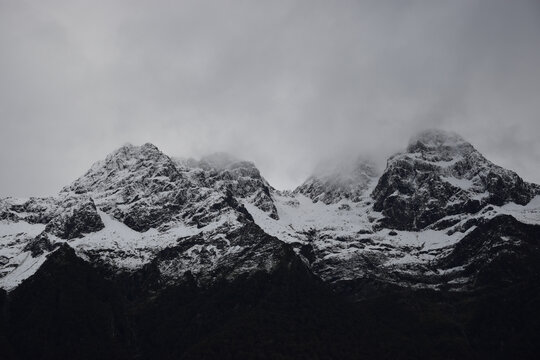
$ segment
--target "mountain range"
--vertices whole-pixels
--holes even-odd
[[[514,172],[493,164],[458,134],[433,129],[414,136],[405,150],[390,157],[383,171],[363,156],[317,169],[303,184],[291,191],[277,191],[264,178],[253,163],[218,153],[198,160],[170,157],[151,144],[125,145],[96,163],[83,175],[52,197],[20,199],[8,197],[0,200],[0,358],[13,359],[419,359],[537,358],[540,348],[540,185],[526,182]]]

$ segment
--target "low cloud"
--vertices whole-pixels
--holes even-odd
[[[540,67],[540,7],[538,1],[474,0],[442,1],[232,1],[0,1],[0,167],[0,195],[49,195],[85,172],[90,165],[124,143],[154,143],[169,155],[196,157],[219,150],[254,161],[275,188],[292,188],[304,180],[320,160],[347,154],[371,154],[383,167],[386,156],[405,147],[410,136],[424,128],[443,128],[460,133],[494,162],[517,171],[527,180],[540,182]]]

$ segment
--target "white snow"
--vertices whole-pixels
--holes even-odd
[[[524,205],[520,205],[513,203],[509,203],[499,208],[499,211],[502,213],[514,216],[518,220],[524,223],[540,225],[540,194],[531,200],[528,204]]]
[[[101,211],[97,211],[105,224],[105,228],[97,232],[89,234],[82,238],[68,242],[78,253],[84,256],[86,252],[104,250],[102,255],[104,260],[110,262],[117,267],[129,270],[134,270],[149,262],[156,253],[165,248],[176,244],[178,239],[213,230],[228,221],[234,220],[230,218],[223,217],[218,221],[200,229],[194,226],[189,226],[179,223],[165,231],[161,232],[156,229],[150,229],[145,232],[137,232],[111,216]],[[107,250],[114,250],[123,256],[115,256]]]
[[[24,279],[32,275],[41,264],[41,260],[32,258],[29,252],[24,252],[23,249],[33,238],[41,233],[46,226],[42,224],[32,224],[22,221],[16,222],[0,221],[0,288],[4,288],[8,290],[16,286]]]
[[[450,167],[463,160],[463,156],[459,155],[455,155],[451,160],[445,161],[430,161],[430,163],[440,167],[446,168]]]
[[[286,242],[302,242],[307,240],[306,235],[302,234],[313,229],[320,230],[322,234],[329,233],[336,236],[345,236],[364,230],[371,230],[371,225],[368,216],[375,218],[381,215],[371,210],[364,202],[356,203],[346,200],[342,200],[335,204],[326,205],[321,202],[314,203],[310,198],[300,194],[296,194],[294,200],[289,196],[274,195],[275,204],[278,212],[279,220],[272,219],[264,212],[258,209],[247,200],[243,203],[258,225],[266,232]],[[339,209],[344,204],[349,205],[350,210]]]
[[[387,258],[386,265],[402,264],[429,261],[439,254],[445,249],[459,241],[465,234],[458,232],[448,236],[445,231],[427,230],[418,232],[394,231],[397,235],[390,235],[391,230],[385,229],[372,233],[371,220],[377,219],[381,214],[373,211],[368,196],[364,201],[357,203],[344,200],[336,204],[326,205],[320,202],[314,203],[308,198],[300,194],[296,194],[292,202],[290,196],[278,196],[274,197],[280,220],[273,219],[247,201],[243,204],[253,217],[256,223],[266,232],[285,242],[307,242],[309,237],[306,233],[316,229],[316,238],[311,240],[311,244],[324,253],[323,259],[337,258],[343,260],[347,260],[359,253],[378,253]],[[361,243],[363,238],[371,238],[377,245],[350,246]],[[339,207],[344,204],[350,205],[350,210],[340,210]],[[296,203],[300,205],[290,205]]]
[[[199,228],[178,223],[162,233],[154,228],[142,233],[135,231],[106,213],[99,211],[98,212],[105,226],[102,230],[77,239],[66,241],[48,233],[49,240],[53,243],[66,243],[75,249],[78,255],[87,259],[89,254],[98,254],[101,259],[117,268],[131,271],[139,268],[150,261],[156,253],[165,248],[176,244],[180,239],[202,233],[211,232],[225,225],[235,225],[236,217],[232,214],[226,213],[214,222],[205,227]],[[25,279],[33,275],[46,259],[49,253],[45,253],[35,258],[27,251],[22,250],[29,242],[44,230],[45,225],[39,224],[30,224],[22,221],[18,222],[0,222],[0,260],[8,259],[0,269],[0,287],[9,291],[17,286]],[[228,251],[232,253],[239,250],[235,248]]]
[[[244,199],[243,204],[263,230],[283,241],[291,243],[309,241],[321,253],[319,262],[332,259],[347,262],[362,254],[380,256],[382,266],[403,266],[416,263],[425,263],[447,252],[449,248],[475,227],[465,233],[457,232],[447,236],[446,231],[428,230],[413,232],[394,230],[395,234],[390,235],[390,230],[384,229],[374,232],[371,225],[381,214],[372,210],[371,200],[368,195],[360,202],[345,200],[329,205],[319,202],[315,203],[301,194],[289,195],[273,194],[280,220],[274,220],[265,212],[253,205],[250,198]],[[134,270],[149,262],[158,251],[178,243],[183,238],[210,232],[212,241],[221,240],[230,245],[229,241],[220,233],[213,233],[221,227],[237,223],[236,216],[233,212],[226,213],[209,225],[200,229],[177,222],[164,231],[152,229],[142,233],[133,230],[106,213],[98,211],[105,226],[102,230],[67,242],[81,256],[87,258],[89,253],[96,254],[119,269]],[[1,221],[0,226],[0,256],[7,260],[0,270],[0,287],[10,291],[35,272],[47,258],[47,253],[35,258],[28,252],[22,251],[25,245],[44,230],[44,224],[32,224],[22,221],[17,222]],[[239,246],[227,246],[223,251],[210,244],[204,246],[194,245],[185,255],[185,262],[196,271],[215,265],[224,257],[231,256],[244,250]],[[491,218],[499,214],[509,214],[526,223],[540,224],[540,196],[536,196],[529,204],[523,206],[512,203],[500,207],[494,206],[492,211],[480,213],[476,217]],[[201,250],[208,254],[212,264],[200,264],[197,259]],[[444,178],[462,188],[471,186],[470,182],[453,178]],[[63,242],[67,241],[49,235],[51,242]],[[315,235],[313,239],[308,239],[313,231]],[[368,243],[363,242],[366,238],[371,239]]]
[[[474,185],[472,181],[467,179],[461,179],[453,177],[448,177],[445,176],[441,177],[442,180],[447,182],[454,186],[464,190],[468,190],[473,189]]]
[[[397,246],[407,246],[420,247],[425,250],[430,250],[443,248],[452,245],[458,241],[463,234],[446,235],[445,231],[429,230],[425,230],[417,232],[399,231],[395,231],[398,235],[384,237],[390,243]]]
[[[8,203],[12,205],[22,205],[28,201],[29,199],[30,198],[14,197],[8,197],[3,199],[4,200]]]
[[[45,261],[48,255],[45,253],[37,257],[32,257],[31,252],[22,252],[10,261],[10,266],[17,266],[12,271],[0,279],[0,288],[10,291],[16,287],[24,280],[34,274]]]
[[[45,229],[45,225],[41,224],[31,224],[24,221],[13,222],[5,221],[0,221],[0,244],[2,243],[2,239],[19,234],[25,234],[30,237],[34,237],[41,233]]]
[[[457,231],[450,235],[444,230],[426,230],[417,232],[380,230],[371,225],[383,215],[373,210],[370,195],[377,181],[366,181],[367,188],[358,203],[345,198],[334,204],[315,203],[303,194],[272,193],[279,220],[275,220],[256,206],[256,192],[239,199],[260,227],[267,233],[287,243],[310,243],[317,253],[318,261],[342,261],[344,265],[327,271],[347,272],[354,276],[357,269],[352,262],[367,256],[376,258],[378,264],[405,268],[407,264],[426,263],[445,253],[474,227],[464,233]],[[180,243],[185,238],[200,234],[204,235],[204,245],[194,245],[183,254],[179,264],[164,264],[173,276],[178,269],[206,271],[228,257],[241,252],[246,248],[232,244],[223,234],[240,225],[236,218],[238,214],[231,210],[220,215],[204,228],[189,226],[179,220],[172,220],[158,230],[153,228],[143,233],[135,231],[103,211],[98,212],[105,226],[102,230],[68,242],[49,234],[50,241],[68,243],[83,258],[96,257],[118,269],[135,270],[152,260],[157,252]],[[185,183],[173,181],[159,171],[149,172],[146,162],[159,165],[156,167],[167,169],[173,162],[148,144],[141,147],[126,146],[93,166],[89,172],[61,194],[62,201],[52,198],[38,200],[35,206],[46,206],[50,214],[67,211],[82,198],[73,193],[78,186],[88,191],[86,195],[93,198],[99,209],[129,209],[131,205],[125,203],[137,196],[155,206]],[[0,226],[0,287],[11,289],[30,276],[43,264],[48,254],[33,257],[22,249],[46,228],[44,224],[30,224],[24,221],[15,222],[1,221]],[[467,191],[469,198],[481,200],[491,194],[475,188],[474,181],[453,173],[451,167],[464,158],[458,150],[442,156],[419,153],[397,155],[412,161],[423,161],[440,167],[441,179],[458,188]],[[237,180],[219,180],[209,187],[201,185],[199,178],[205,175],[203,168],[182,168],[182,178],[196,193],[198,200],[192,209],[202,212],[223,199],[222,189],[229,185],[237,186],[250,177],[242,177]],[[526,205],[507,204],[501,207],[492,206],[493,210],[471,215],[455,215],[460,225],[472,218],[491,218],[500,214],[508,214],[527,224],[540,224],[540,195]],[[466,144],[463,139],[451,133],[432,131],[421,134],[413,141],[422,141],[430,147],[458,147]],[[231,160],[219,156],[205,161],[218,168],[225,168]],[[337,168],[332,170],[344,173],[337,185],[347,185],[358,178],[348,176],[345,168]],[[4,198],[8,204],[24,204],[28,199]],[[159,191],[155,191],[145,183],[150,179]],[[176,161],[178,167],[183,164],[188,162]],[[401,195],[397,191],[390,196]],[[268,267],[273,261],[268,259]]]
[[[481,193],[478,193],[470,197],[470,198],[474,200],[478,200],[480,201],[490,196],[490,193],[487,191],[485,191]]]

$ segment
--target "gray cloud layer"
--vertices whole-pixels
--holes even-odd
[[[526,180],[540,182],[540,2],[535,0],[379,1],[256,1],[252,0],[190,1],[43,1],[0,0],[0,195],[51,195],[121,144],[152,142],[169,155],[197,156],[214,151],[225,151],[255,161],[268,180],[278,188],[290,188],[303,181],[320,159],[344,153],[375,153],[382,165],[386,156],[405,147],[409,137],[420,129],[437,127],[459,132],[495,163],[518,171]]]

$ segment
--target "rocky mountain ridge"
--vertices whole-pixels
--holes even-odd
[[[394,227],[400,229],[417,230],[425,228],[446,217],[465,213],[474,214],[489,204],[499,206],[512,202],[521,205],[527,205],[538,193],[539,189],[538,185],[526,183],[514,172],[500,167],[487,160],[471,145],[458,135],[439,131],[426,131],[411,140],[406,152],[394,155],[388,161],[387,167],[372,195],[375,200],[374,209],[383,213],[385,226]]]
[[[361,158],[317,171],[294,191],[277,191],[268,184],[254,164],[219,153],[199,160],[168,157],[153,145],[125,145],[91,167],[89,171],[53,197],[24,199],[0,198],[0,345],[0,355],[7,359],[64,358],[112,359],[217,358],[375,358],[536,358],[540,320],[540,287],[540,186],[526,183],[517,174],[492,164],[459,135],[440,131],[427,131],[413,138],[405,151],[390,157],[382,174],[372,163]]]
[[[460,242],[478,227],[504,215],[532,224],[540,224],[539,186],[525,182],[515,173],[492,164],[458,135],[440,131],[427,131],[412,139],[406,151],[391,157],[384,172],[379,177],[374,164],[362,159],[326,172],[319,172],[292,192],[278,192],[268,184],[253,163],[218,154],[199,160],[170,158],[150,143],[139,146],[125,145],[94,165],[88,172],[65,188],[55,198],[2,199],[0,205],[2,224],[2,246],[0,258],[0,285],[11,290],[38,269],[50,253],[64,243],[73,247],[78,255],[98,266],[105,266],[114,273],[131,272],[157,259],[165,252],[177,254],[160,268],[164,277],[182,279],[185,273],[200,274],[202,284],[233,264],[238,267],[226,273],[239,273],[264,269],[271,271],[271,254],[255,251],[257,244],[246,239],[231,241],[230,235],[255,226],[275,240],[270,241],[290,247],[314,274],[331,284],[370,278],[406,286],[465,289],[475,279],[462,276],[461,267],[466,266],[468,259],[450,269],[440,264],[456,263],[446,259]]]

